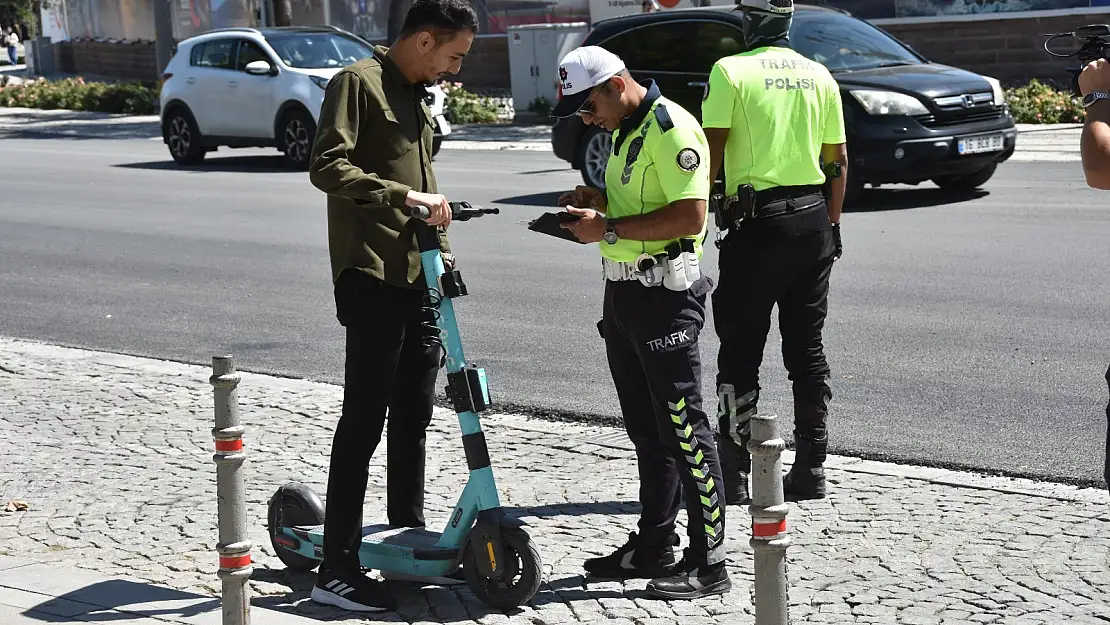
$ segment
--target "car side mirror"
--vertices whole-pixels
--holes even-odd
[[[264,60],[258,60],[248,63],[245,67],[246,73],[253,75],[271,75],[276,74],[274,67],[268,62]]]

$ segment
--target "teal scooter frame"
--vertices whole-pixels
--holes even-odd
[[[458,269],[446,270],[435,229],[419,222],[417,235],[427,289],[424,305],[433,312],[445,352],[448,383],[447,392],[459,419],[469,478],[441,534],[422,528],[397,528],[386,525],[364,526],[359,556],[362,567],[422,578],[450,575],[461,566],[468,586],[483,603],[506,610],[528,602],[538,590],[543,573],[540,553],[518,519],[506,515],[501,504],[479,415],[491,405],[485,371],[466,361],[451,300],[468,294]],[[292,482],[281,486],[269,501],[268,526],[272,545],[281,561],[290,569],[309,572],[322,562],[324,506],[318,495],[302,483]],[[453,221],[463,221],[500,211],[474,207],[467,203],[451,203]],[[429,216],[426,207],[412,208],[411,216],[420,220]]]

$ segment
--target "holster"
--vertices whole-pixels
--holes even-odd
[[[718,229],[722,231],[727,230],[738,230],[743,219],[754,218],[756,209],[756,193],[753,185],[746,184],[739,187],[735,196],[718,196],[718,201],[715,213],[715,222]]]

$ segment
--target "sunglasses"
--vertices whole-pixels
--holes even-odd
[[[596,104],[593,99],[598,89],[603,86],[600,85],[592,89],[584,104],[575,114],[581,117],[592,116],[596,116]]]

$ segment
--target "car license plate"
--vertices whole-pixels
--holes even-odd
[[[962,138],[958,140],[958,151],[961,155],[1000,151],[1004,149],[1004,137],[1002,133],[996,134],[975,136]]]

